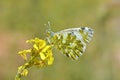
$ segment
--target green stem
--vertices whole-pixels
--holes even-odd
[[[28,68],[32,66],[34,62],[34,59],[37,57],[35,56],[31,58],[28,62],[21,66],[23,67],[19,70],[18,68],[18,71],[15,77],[15,80],[21,80],[22,75],[20,74],[24,71],[23,70]]]

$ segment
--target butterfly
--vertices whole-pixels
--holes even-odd
[[[58,49],[62,51],[63,53],[64,54],[68,57],[74,60],[78,59],[78,57],[79,57],[85,52],[87,43],[89,43],[91,40],[93,36],[94,31],[92,31],[94,30],[88,27],[82,27],[80,28],[73,28],[62,30],[58,32],[54,32],[50,29],[47,30],[47,36],[48,34],[47,41],[48,43],[54,46]]]

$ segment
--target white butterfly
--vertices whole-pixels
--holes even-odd
[[[81,28],[72,28],[63,30],[58,32],[54,32],[49,29],[50,30],[47,30],[48,37],[47,38],[48,43],[51,44],[60,50],[67,56],[70,58],[72,58],[74,60],[76,59],[85,52],[87,42],[88,44],[91,39],[92,39],[94,31],[93,30],[93,29],[87,27],[83,27]]]

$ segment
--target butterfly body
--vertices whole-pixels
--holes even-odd
[[[89,43],[89,42],[91,39],[93,35],[93,31],[92,29],[87,27],[82,27],[84,28],[73,28],[67,29],[57,32],[53,32],[50,30],[48,31],[49,35],[48,36],[48,40],[49,44],[51,44],[56,47],[60,50],[67,56],[70,58],[72,58],[74,60],[78,58],[79,56],[83,54],[86,48],[86,44]]]

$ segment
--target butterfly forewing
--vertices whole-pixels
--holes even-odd
[[[70,58],[72,58],[74,60],[78,58],[79,56],[83,54],[86,48],[86,43],[88,43],[91,39],[93,35],[93,30],[91,28],[85,27],[83,28],[73,28],[60,31],[55,33],[51,36],[49,36],[49,40],[51,44],[52,42],[53,46],[55,46],[60,50],[67,56]]]

